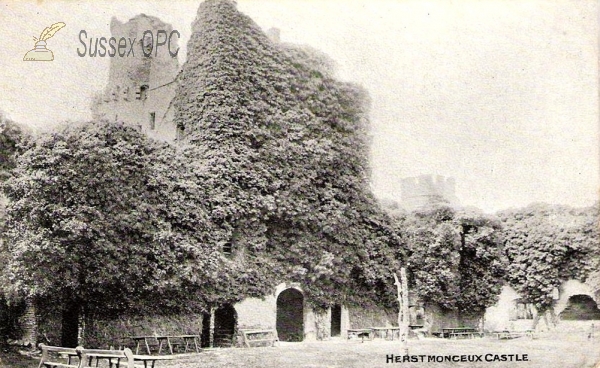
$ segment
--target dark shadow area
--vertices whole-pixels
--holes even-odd
[[[237,322],[237,314],[234,307],[230,304],[226,304],[215,311],[214,343],[213,347],[229,347],[233,346],[233,339],[235,334]]]
[[[280,293],[277,299],[277,312],[276,327],[278,335],[280,341],[295,342],[303,341],[303,296],[301,292],[295,289],[289,288]]]
[[[331,309],[331,335],[332,337],[341,335],[341,306],[339,305],[334,305]]]
[[[204,313],[203,316],[202,323],[201,342],[201,346],[202,348],[206,348],[210,346],[210,314],[208,313]]]
[[[599,310],[597,304],[589,295],[574,295],[569,298],[567,306],[560,314],[561,320],[600,320],[600,308]]]

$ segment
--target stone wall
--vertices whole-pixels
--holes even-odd
[[[375,327],[380,327],[397,326],[398,314],[391,311],[387,311],[376,307],[366,308],[353,306],[348,308],[349,328],[353,329],[357,329]],[[342,330],[342,337],[344,333]]]
[[[483,316],[468,316],[462,315],[456,311],[450,311],[444,310],[435,305],[424,305],[424,328],[432,332],[440,331],[444,328],[463,327],[470,327],[479,329],[483,328]]]
[[[487,331],[514,330],[523,330],[530,329],[533,324],[533,319],[537,314],[537,310],[533,307],[532,319],[516,319],[515,315],[516,309],[516,301],[520,299],[519,294],[511,287],[507,285],[503,285],[498,301],[494,306],[487,308],[484,318],[484,329]]]
[[[238,322],[238,328],[253,329],[275,329],[276,325],[276,300],[274,295],[269,295],[263,299],[259,298],[247,298],[240,302],[234,305],[237,314]]]

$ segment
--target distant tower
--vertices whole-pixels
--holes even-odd
[[[273,42],[275,43],[279,43],[280,41],[280,29],[278,28],[273,28],[275,27],[268,29],[266,33],[267,37]]]
[[[135,40],[132,53],[123,57],[116,55],[110,59],[109,81],[102,94],[97,96],[92,106],[92,113],[95,118],[102,118],[119,121],[137,128],[150,136],[164,140],[173,140],[176,136],[176,129],[172,121],[172,113],[170,109],[170,104],[175,95],[176,79],[180,67],[177,57],[173,57],[169,52],[169,43],[157,47],[158,42],[163,43],[170,36],[173,29],[171,25],[163,22],[158,18],[142,14],[136,16],[125,23],[121,23],[114,16],[111,20],[111,35],[116,39],[118,44],[120,38],[124,37],[127,43],[126,52],[128,53],[130,40]],[[176,33],[170,40],[170,48],[173,53],[178,47],[178,37]]]
[[[451,206],[459,206],[459,201],[455,194],[455,182],[454,178],[440,176],[422,175],[421,176],[402,179],[401,190],[401,205],[407,210],[411,211],[429,204],[445,203]]]

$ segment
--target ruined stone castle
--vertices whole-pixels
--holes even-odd
[[[203,315],[193,316],[181,316],[169,321],[141,317],[130,325],[124,325],[123,320],[105,324],[107,331],[99,334],[111,334],[107,330],[121,328],[130,334],[151,335],[156,332],[176,334],[187,333],[201,334],[203,346],[229,346],[239,328],[275,329],[281,341],[297,341],[321,339],[338,336],[344,336],[349,328],[392,325],[398,317],[379,310],[371,311],[351,308],[341,305],[335,305],[323,313],[314,311],[305,300],[302,288],[298,284],[284,282],[273,287],[272,293],[262,298],[247,298],[239,303],[220,306]],[[92,104],[93,118],[119,122],[136,128],[152,138],[176,143],[183,138],[183,132],[174,124],[172,103],[179,83],[178,77],[181,67],[177,58],[170,55],[167,48],[159,49],[148,57],[144,56],[144,48],[150,40],[144,38],[144,32],[151,31],[156,35],[158,30],[165,30],[168,35],[173,30],[172,26],[155,17],[141,14],[124,23],[113,17],[110,24],[111,36],[117,38],[124,37],[138,40],[134,46],[135,57],[111,57],[108,83],[102,92],[97,95]],[[276,28],[265,32],[274,43],[279,41],[279,32]]]

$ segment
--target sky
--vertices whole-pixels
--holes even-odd
[[[477,207],[487,212],[542,202],[581,206],[592,205],[600,196],[600,151],[598,52],[598,2],[590,0],[484,0],[238,0],[238,9],[252,18],[263,29],[280,28],[282,42],[310,45],[324,52],[337,62],[337,78],[361,84],[371,95],[372,189],[379,198],[401,200],[400,179],[425,174],[449,176],[456,179],[456,194],[462,205]],[[113,15],[123,22],[141,13],[159,17],[181,33],[179,59],[185,61],[187,42],[200,0],[140,1],[50,1],[22,2],[0,0],[0,110],[12,119],[37,131],[48,130],[62,122],[90,119],[90,99],[94,93],[103,89],[108,79],[109,58],[78,57],[79,31],[84,30],[92,37],[110,37],[109,24]],[[44,28],[62,21],[67,25],[46,42],[55,55],[54,62],[26,62],[21,60]]]

